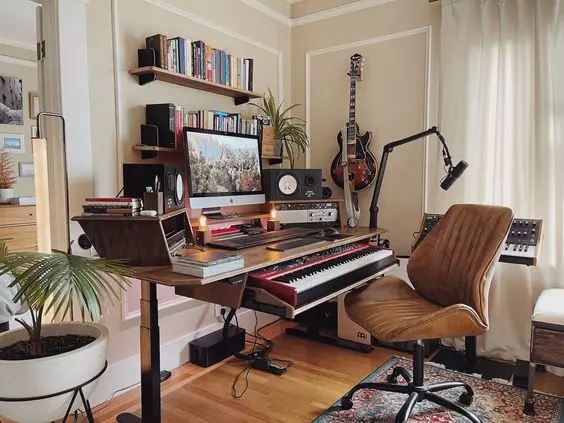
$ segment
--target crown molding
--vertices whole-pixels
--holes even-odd
[[[260,12],[267,16],[276,20],[288,26],[292,26],[292,19],[266,5],[258,0],[239,0],[244,4],[255,9]]]
[[[291,19],[258,0],[238,0],[241,2],[278,21],[290,27],[300,26],[329,19],[343,15],[386,4],[398,0],[359,0],[353,3],[337,7],[314,13],[297,18]],[[305,0],[285,0],[291,4],[297,3]]]
[[[12,47],[24,49],[34,51],[36,51],[36,46],[34,43],[30,43],[22,41],[11,39],[12,38],[5,37],[0,34],[0,44],[7,45]]]
[[[360,0],[353,3],[318,12],[303,16],[298,18],[292,19],[291,25],[292,27],[299,26],[321,21],[370,8],[378,6],[395,1],[397,0]]]

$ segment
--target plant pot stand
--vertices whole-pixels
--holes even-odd
[[[71,408],[77,396],[80,395],[87,417],[89,423],[95,423],[91,407],[89,402],[86,398],[82,389],[84,386],[88,385],[99,378],[106,370],[108,365],[107,361],[106,361],[102,370],[96,375],[87,381],[77,386],[52,394],[40,396],[21,398],[10,398],[0,397],[0,402],[24,402],[42,400],[66,394],[73,392],[73,395],[66,412],[61,423],[66,423],[69,416]],[[78,414],[75,410],[74,416],[76,423]]]

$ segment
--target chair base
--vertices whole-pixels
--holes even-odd
[[[387,377],[387,383],[370,382],[366,383],[361,383],[357,385],[341,398],[341,409],[348,410],[352,408],[353,404],[352,398],[355,392],[362,389],[373,389],[383,391],[407,394],[408,398],[401,408],[396,416],[395,423],[406,423],[416,403],[425,400],[427,400],[456,412],[464,416],[472,423],[482,423],[482,421],[474,414],[461,405],[470,406],[473,399],[474,393],[471,387],[467,384],[463,382],[446,382],[434,384],[427,386],[423,385],[423,356],[422,351],[423,345],[419,340],[419,343],[414,345],[414,373],[413,382],[410,372],[406,369],[400,366],[394,368],[392,373]],[[444,398],[436,394],[437,392],[461,387],[466,390],[459,396],[460,405]],[[402,385],[397,384],[397,379],[400,375],[408,384]]]

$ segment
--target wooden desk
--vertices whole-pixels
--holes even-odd
[[[329,249],[341,245],[373,238],[385,232],[384,229],[362,228],[342,229],[341,233],[351,234],[349,238],[333,241],[326,241],[282,252],[267,251],[265,245],[237,251],[245,260],[246,267],[204,279],[174,273],[171,266],[139,266],[134,268],[135,277],[140,279],[142,284],[141,295],[140,349],[141,363],[141,391],[142,419],[130,413],[120,414],[117,418],[118,423],[161,423],[160,370],[160,340],[158,318],[157,283],[175,287],[176,294],[222,305],[234,310],[243,306],[243,297],[249,272],[279,263]],[[97,250],[96,242],[103,243],[106,248],[108,244],[101,235],[104,231],[97,228],[95,222],[100,226],[116,219],[84,219],[77,217],[72,219],[79,222]],[[377,274],[356,283],[340,291],[333,293],[297,309],[287,305],[286,312],[291,317],[322,302],[365,283],[395,266],[390,266]],[[129,221],[137,218],[128,218]]]

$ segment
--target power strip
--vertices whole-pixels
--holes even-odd
[[[273,363],[269,360],[265,358],[256,358],[251,361],[251,367],[260,370],[270,373],[278,375],[286,374],[287,368],[278,365]]]
[[[164,370],[160,371],[160,383],[164,382],[165,381],[171,377],[171,372],[167,370]]]

